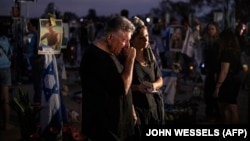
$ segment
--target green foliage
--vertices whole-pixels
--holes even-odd
[[[26,91],[25,93],[19,86],[18,91],[18,96],[13,98],[14,99],[10,100],[10,104],[11,108],[15,110],[18,116],[19,123],[21,135],[22,140],[23,139],[29,139],[31,135],[37,132],[38,132],[38,126],[39,118],[39,114],[42,108],[43,107],[36,107],[32,105],[29,99],[29,95]]]

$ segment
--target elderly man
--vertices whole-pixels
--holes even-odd
[[[137,118],[132,103],[132,96],[130,88],[132,80],[132,73],[136,52],[134,48],[130,47],[130,39],[135,27],[127,18],[120,16],[114,16],[106,24],[103,35],[92,43],[84,55],[81,62],[80,71],[83,95],[83,109],[82,116],[83,114],[82,122],[83,126],[82,130],[84,135],[91,139],[91,141],[102,140],[107,140],[112,141],[116,140],[123,141],[131,140],[136,119]],[[124,62],[122,62],[118,56],[122,56]]]

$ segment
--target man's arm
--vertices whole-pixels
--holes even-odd
[[[221,62],[221,70],[219,74],[217,82],[215,88],[214,97],[218,97],[219,91],[221,86],[224,82],[224,81],[226,78],[228,74],[230,66],[230,63],[226,62]]]
[[[52,45],[53,49],[58,49],[58,46],[60,43],[61,38],[60,33],[57,33],[56,36],[56,42],[53,46]]]
[[[41,41],[45,39],[47,37],[47,33],[45,33],[40,39]]]
[[[122,77],[124,84],[125,90],[125,94],[128,94],[128,92],[131,86],[133,73],[133,69],[134,63],[136,52],[135,48],[131,47],[127,48],[124,48],[124,54],[126,58],[125,64],[124,65],[124,69],[122,73]]]

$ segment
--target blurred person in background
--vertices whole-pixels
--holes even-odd
[[[241,49],[241,62],[243,66],[245,69],[244,73],[242,74],[244,74],[242,82],[242,89],[246,89],[248,88],[247,83],[247,79],[249,79],[249,75],[247,75],[249,64],[248,65],[249,59],[249,54],[247,52],[248,48],[250,44],[248,43],[248,39],[246,34],[246,30],[247,28],[244,22],[240,21],[242,22],[239,22],[235,29],[235,33],[237,38],[239,42],[239,45]]]
[[[2,25],[0,25],[0,93],[1,99],[0,103],[3,120],[3,125],[1,125],[1,129],[6,130],[7,130],[11,129],[12,125],[10,125],[10,115],[9,96],[9,88],[12,84],[11,79],[11,59],[10,61],[11,55],[11,46],[9,42],[9,40],[6,35],[6,30],[4,26]]]
[[[152,25],[151,31],[149,31],[150,40],[152,40],[151,46],[155,56],[157,60],[157,62],[160,68],[166,68],[167,66],[167,62],[165,54],[164,46],[163,33],[163,26],[160,19],[158,18],[154,18],[153,23],[153,27]]]
[[[123,9],[120,11],[120,15],[123,16],[127,18],[129,18],[129,10],[125,9]]]
[[[245,22],[239,22],[236,27],[235,30],[236,36],[238,39],[241,50],[241,52],[244,52],[245,54],[247,46],[248,42],[248,40],[246,34],[246,28],[247,28],[245,24],[243,23]]]
[[[219,40],[219,51],[218,55],[219,63],[218,65],[216,85],[214,91],[214,98],[218,98],[218,102],[221,116],[222,120],[222,123],[227,124],[238,124],[239,122],[239,114],[237,100],[241,85],[241,83],[239,79],[235,77],[239,72],[242,67],[241,68],[240,48],[237,37],[236,36],[232,29],[226,29],[221,32]]]
[[[219,63],[217,58],[218,52],[218,42],[220,31],[219,25],[215,22],[210,22],[212,23],[208,23],[204,30],[205,30],[202,39],[203,54],[206,72],[205,70],[204,94],[204,98],[206,107],[205,110],[206,122],[216,122],[219,118],[219,111],[217,103],[217,101],[213,96],[214,89],[216,84],[216,68],[218,63]]]
[[[32,79],[34,92],[33,100],[34,104],[40,104],[42,89],[42,75],[44,59],[44,55],[39,55],[38,52],[38,32],[39,20],[35,18],[31,18],[28,23],[29,37],[31,39],[28,39],[29,41],[27,45],[27,52],[29,59],[29,61],[31,64]]]

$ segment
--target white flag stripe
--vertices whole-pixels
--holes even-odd
[[[189,27],[186,33],[185,39],[183,45],[181,53],[182,51],[182,53],[188,55],[186,56],[192,57],[194,52],[193,50],[195,49],[193,49],[194,41],[192,34],[192,31]]]

